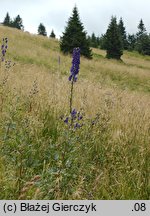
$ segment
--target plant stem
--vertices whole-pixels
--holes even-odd
[[[71,84],[70,97],[70,114],[72,112],[72,108],[73,94],[73,90],[74,80],[73,78]]]

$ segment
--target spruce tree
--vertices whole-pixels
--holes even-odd
[[[146,29],[142,19],[141,19],[138,26],[138,30],[139,30],[137,34],[137,39],[141,37],[145,32],[146,34]]]
[[[107,49],[106,40],[106,34],[102,34],[99,39],[99,43],[100,49],[106,50]]]
[[[127,39],[128,48],[126,48],[130,51],[133,51],[135,49],[136,39],[137,41],[136,35],[132,34],[128,34]]]
[[[8,12],[7,13],[5,19],[4,17],[3,25],[8,26],[10,27],[11,25],[11,19]]]
[[[96,37],[95,33],[93,32],[91,36],[88,36],[88,40],[90,45],[90,47],[97,48],[100,46],[100,37]]]
[[[108,27],[106,34],[106,45],[105,43],[106,47],[107,54],[106,57],[109,58],[113,58],[119,60],[120,60],[121,56],[123,53],[123,47],[122,40],[119,28],[117,24],[117,22],[116,17],[113,17],[112,15],[111,21]]]
[[[124,50],[125,49],[127,49],[127,38],[126,31],[124,25],[123,20],[124,19],[120,18],[118,26],[120,31],[123,45]]]
[[[52,30],[50,36],[51,38],[55,38],[56,36],[53,29]]]
[[[150,55],[150,38],[146,31],[146,29],[144,25],[143,20],[141,19],[138,26],[138,30],[139,30],[136,35],[137,35],[137,39],[135,49],[141,54],[146,55]]]
[[[83,24],[81,23],[77,7],[75,6],[73,9],[73,13],[71,17],[69,19],[66,27],[64,33],[63,31],[63,36],[61,37],[60,46],[60,50],[65,54],[71,53],[73,52],[73,48],[78,47],[79,47],[81,51],[81,55],[82,55],[90,59],[91,58],[92,58],[91,50],[89,46],[89,42],[85,31],[84,30]]]
[[[40,23],[38,27],[38,34],[40,35],[47,36],[47,34],[45,26],[41,23]]]
[[[91,38],[91,47],[97,48],[98,46],[98,42],[97,37],[96,37],[94,32],[93,31]]]
[[[20,15],[17,15],[16,19],[15,17],[12,23],[11,21],[11,26],[18,29],[23,30],[24,28],[22,18],[21,19]]]
[[[149,35],[145,33],[142,37],[141,36],[140,43],[137,45],[139,45],[138,48],[138,52],[143,55],[150,55],[150,35]]]

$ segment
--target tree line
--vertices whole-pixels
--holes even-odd
[[[142,19],[141,19],[137,28],[137,34],[127,34],[126,31],[123,20],[121,17],[118,23],[116,16],[112,16],[106,32],[106,33],[100,36],[101,37],[96,37],[94,32],[91,36],[88,36],[86,31],[84,29],[83,23],[81,22],[77,6],[73,8],[72,14],[69,18],[67,24],[60,40],[60,50],[65,54],[72,53],[74,47],[79,47],[81,51],[81,55],[82,55],[92,60],[92,50],[90,47],[100,48],[106,50],[106,55],[107,59],[112,58],[120,60],[124,50],[133,51],[137,51],[141,54],[146,55],[150,55],[150,34],[147,33],[145,26]],[[7,13],[5,18],[3,24],[10,27],[14,27],[20,29],[24,29],[22,20],[19,14],[13,21],[10,17],[8,13]],[[40,23],[37,31],[39,35],[47,36],[46,27],[41,23]],[[53,29],[49,37],[55,38],[54,30]]]
[[[21,17],[19,16],[21,15],[17,15],[14,19],[11,19],[9,14],[7,11],[6,18],[5,16],[4,20],[2,24],[6,26],[16,28],[22,30],[24,30],[23,22]]]
[[[150,55],[150,34],[147,33],[145,26],[142,19],[140,20],[138,25],[137,28],[137,33],[135,34],[127,34],[126,31],[123,20],[121,17],[118,23],[116,17],[112,17],[106,33],[101,35],[100,37],[96,37],[95,33],[92,33],[92,35],[87,37],[89,41],[91,47],[96,48],[98,48],[106,50],[113,44],[123,50],[134,51],[134,50],[139,52],[141,54],[146,55]]]
[[[96,37],[94,33],[90,36],[88,36],[84,29],[83,25],[80,20],[78,11],[77,7],[74,7],[72,15],[69,19],[66,27],[62,37],[61,36],[60,46],[61,50],[65,53],[70,53],[73,49],[73,47],[80,47],[81,51],[81,54],[88,58],[92,58],[92,53],[90,47],[100,48],[101,49],[105,49],[106,51],[106,58],[113,58],[119,60],[120,60],[124,50],[128,50],[131,51],[135,50],[144,55],[150,55],[150,34],[147,33],[145,26],[142,19],[140,21],[138,27],[137,25],[138,30],[136,34],[129,34],[127,35],[123,20],[121,17],[118,24],[116,16],[112,16],[106,32],[105,34],[104,34],[100,37]]]
[[[16,28],[20,30],[24,30],[23,21],[21,17],[19,16],[21,15],[17,15],[14,19],[11,19],[9,13],[7,12],[3,22],[2,24],[5,26]],[[47,34],[45,26],[41,23],[40,23],[38,27],[37,31],[39,35],[47,36]],[[53,29],[52,30],[50,36],[50,37],[55,38],[56,36]]]

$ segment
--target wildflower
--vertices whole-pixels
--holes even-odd
[[[77,76],[79,72],[80,57],[80,48],[78,47],[73,49],[73,53],[72,66],[70,70],[71,74],[69,77],[69,81],[71,81],[71,80],[75,82],[77,81]]]
[[[83,116],[78,116],[78,120],[82,120]]]
[[[3,42],[1,46],[1,55],[2,53],[1,61],[4,61],[4,58],[7,51],[8,45],[7,46],[8,42],[8,38],[3,38]]]
[[[76,119],[76,116],[77,112],[74,108],[71,113],[71,115],[72,119]]]
[[[82,114],[75,109],[74,108],[68,117],[67,117],[63,120],[65,124],[67,124],[69,128],[72,128],[74,130],[81,128],[83,125],[83,121],[81,121],[83,118]]]
[[[69,117],[67,117],[64,121],[64,123],[68,124],[69,120]]]
[[[5,56],[6,50],[4,48],[2,51],[2,55]]]
[[[8,43],[8,38],[5,38],[5,42]]]
[[[75,128],[80,128],[82,126],[78,123],[75,123],[74,128],[77,129]]]

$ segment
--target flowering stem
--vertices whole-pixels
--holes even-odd
[[[74,83],[74,79],[72,79],[71,84],[70,97],[70,113],[72,112],[72,108],[73,94],[73,89]]]
[[[78,47],[76,48],[74,48],[73,51],[72,65],[70,71],[71,73],[68,79],[68,80],[72,82],[71,83],[70,98],[70,115],[72,112],[73,96],[73,90],[74,82],[78,81],[77,80],[77,76],[79,72],[80,56],[80,48]],[[73,119],[72,118],[72,122],[71,124],[73,123]]]

